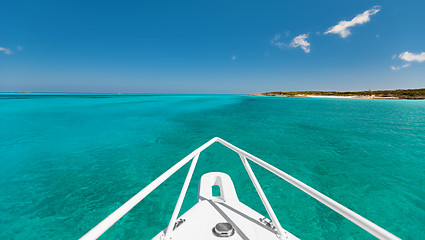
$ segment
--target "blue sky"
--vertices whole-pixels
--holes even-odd
[[[0,91],[124,92],[167,93],[255,93],[267,91],[308,90],[348,90],[425,88],[425,1],[198,1],[2,1],[2,12],[0,16]]]

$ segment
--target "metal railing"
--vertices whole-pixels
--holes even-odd
[[[276,227],[276,231],[278,232],[278,236],[282,236],[284,231],[279,222],[247,160],[250,160],[278,176],[322,203],[349,220],[379,239],[388,239],[393,240],[400,239],[384,229],[321,193],[284,172],[258,158],[218,137],[215,137],[207,142],[174,165],[116,210],[87,233],[79,239],[84,240],[96,239],[99,237],[143,199],[178,170],[191,160],[193,160],[183,186],[168,226],[165,232],[165,240],[170,239],[177,218],[179,213],[191,179],[200,154],[204,150],[214,143],[218,142],[238,153],[249,176],[266,209],[269,216]]]

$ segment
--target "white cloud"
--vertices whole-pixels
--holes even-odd
[[[22,51],[23,49],[23,47],[19,45],[16,47],[18,51]]]
[[[9,48],[6,48],[0,47],[0,52],[2,52],[7,55],[9,55],[13,53]]]
[[[341,21],[336,25],[328,29],[324,34],[328,34],[331,33],[340,35],[343,39],[347,37],[351,34],[350,29],[352,27],[358,25],[363,24],[370,21],[370,16],[375,14],[379,12],[380,10],[380,6],[376,6],[364,12],[360,14],[359,14],[350,21]]]
[[[235,55],[234,54],[231,58],[232,60],[236,60],[237,56]]]
[[[425,60],[425,52],[424,52],[417,54],[411,53],[407,51],[404,52],[398,55],[399,58],[400,59],[406,62],[408,62],[401,66],[391,66],[391,69],[394,70],[399,70],[403,68],[409,67],[411,66],[411,62],[424,62]],[[394,59],[398,56],[396,55],[395,55],[391,58]]]
[[[403,68],[410,67],[411,65],[412,64],[408,63],[406,64],[405,64],[401,66],[391,66],[391,69],[394,70],[399,70]]]
[[[290,44],[290,47],[297,48],[295,47],[300,47],[306,52],[304,53],[309,53],[310,51],[310,43],[307,41],[305,40],[308,38],[308,34],[302,34],[294,38]]]
[[[302,34],[294,38],[289,45],[284,43],[285,42],[280,41],[281,35],[277,33],[271,41],[271,44],[280,48],[288,47],[297,48],[295,47],[300,47],[307,53],[311,52],[310,51],[310,43],[305,39],[307,39],[309,34]]]
[[[280,34],[276,34],[272,40],[271,39],[271,44],[280,48],[282,48],[282,47],[286,45],[284,43],[279,41],[281,37],[281,35]]]
[[[424,62],[425,60],[425,52],[424,52],[417,54],[411,53],[407,51],[402,53],[399,56],[399,58],[405,61],[410,62],[416,61],[419,62]]]

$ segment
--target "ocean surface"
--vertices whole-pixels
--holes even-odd
[[[237,95],[69,94],[0,94],[0,239],[78,239],[122,204],[174,164],[205,142],[216,136],[220,137],[281,169],[400,237],[404,239],[423,239],[425,230],[425,101],[256,97]],[[371,235],[286,182],[252,163],[251,165],[283,227],[302,239],[374,239]],[[150,239],[167,226],[187,171],[187,165],[170,178],[103,235],[100,239]],[[186,211],[196,202],[197,184],[202,174],[212,171],[224,171],[232,177],[240,200],[266,216],[266,212],[237,154],[216,143],[201,154],[182,209]]]

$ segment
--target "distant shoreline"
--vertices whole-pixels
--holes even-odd
[[[325,98],[348,99],[379,99],[402,100],[425,100],[425,88],[423,89],[385,90],[371,91],[347,92],[325,91],[306,91],[284,92],[269,92],[257,94],[251,94],[248,96],[268,96],[287,97],[310,98]]]
[[[274,95],[256,94],[250,94],[247,96],[268,96],[285,97],[304,98],[326,98],[345,99],[384,99],[403,100],[407,100],[395,97],[386,97],[368,96],[355,95],[351,96],[340,96],[334,95],[336,96],[318,95],[290,95],[292,96],[284,95]],[[423,99],[417,99],[420,100],[425,100],[425,98]]]

